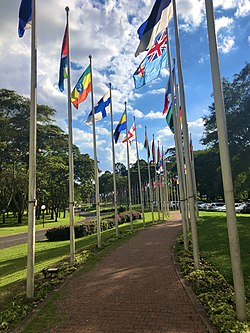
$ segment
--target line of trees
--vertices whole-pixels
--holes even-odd
[[[28,183],[29,139],[29,118],[30,100],[21,96],[13,91],[2,89],[0,91],[0,211],[5,223],[5,217],[8,212],[12,212],[17,218],[18,223],[22,223],[24,213],[27,209]],[[56,112],[54,109],[44,105],[38,105],[37,144],[37,217],[39,217],[41,204],[45,204],[51,214],[51,218],[57,220],[59,213],[68,207],[68,136],[57,126],[53,124],[53,118]],[[75,195],[76,201],[86,201],[89,196],[94,192],[94,188],[92,180],[94,176],[94,166],[93,161],[88,154],[81,154],[78,147],[74,145],[73,149],[75,168]]]
[[[6,213],[11,212],[16,216],[18,223],[22,223],[23,215],[27,208],[29,144],[29,116],[30,100],[14,92],[6,89],[0,89],[0,211],[4,224]],[[51,214],[51,218],[57,220],[58,215],[68,207],[68,135],[52,122],[57,111],[45,105],[38,105],[37,164],[37,217],[39,217],[41,204],[45,204]],[[224,78],[223,82],[224,97],[228,131],[228,137],[236,201],[242,201],[250,197],[250,85],[249,80],[250,66],[247,62],[245,67],[233,78],[232,82]],[[194,152],[198,197],[200,199],[214,200],[223,199],[223,192],[220,165],[216,119],[214,103],[209,108],[209,114],[204,117],[205,127],[201,143],[208,148]],[[77,146],[73,146],[75,174],[75,198],[77,203],[85,202],[94,195],[94,166],[93,161],[88,154],[82,154]],[[116,163],[118,199],[123,204],[126,200],[127,180],[127,169],[122,163]],[[105,196],[113,192],[113,181],[112,174],[107,171],[100,177],[100,193]],[[176,174],[175,163],[175,151],[168,150],[168,170],[172,176]],[[134,192],[138,191],[135,186],[138,182],[137,162],[131,166],[131,182],[134,186]],[[147,163],[140,159],[142,183],[148,182]],[[151,175],[154,179],[154,167],[151,165]]]

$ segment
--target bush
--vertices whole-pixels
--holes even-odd
[[[69,225],[67,226],[61,226],[56,228],[48,229],[45,234],[45,235],[49,241],[60,241],[69,240],[70,238],[70,227]],[[75,225],[75,238],[80,238],[93,234],[97,232],[96,221],[96,220],[88,222],[87,222]],[[107,230],[112,228],[116,225],[114,219],[107,219],[102,221],[101,222],[101,231]],[[130,213],[126,212],[127,213],[123,213],[118,216],[118,224],[122,224],[128,222],[130,222]],[[141,214],[138,212],[133,212],[132,215],[133,220],[141,218]]]
[[[118,210],[118,213],[121,213],[126,211],[127,210],[126,206],[122,205],[120,206],[119,206],[117,210]]]

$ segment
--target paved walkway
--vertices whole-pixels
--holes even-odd
[[[172,259],[172,245],[181,229],[180,215],[175,212],[173,218],[166,223],[141,231],[106,257],[90,272],[76,275],[61,290],[59,300],[56,306],[64,319],[60,323],[56,323],[50,333],[166,333],[203,333],[207,332],[206,328],[185,291],[175,271]]]

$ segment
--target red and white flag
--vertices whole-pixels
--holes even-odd
[[[124,143],[128,141],[131,144],[135,138],[136,137],[135,134],[135,123],[133,123],[133,124],[125,137],[123,138],[122,143]]]

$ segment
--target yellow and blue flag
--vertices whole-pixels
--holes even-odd
[[[136,89],[141,87],[153,80],[157,78],[162,68],[167,67],[167,35],[165,29],[159,36],[152,48],[148,52],[146,56],[141,63],[135,72],[133,76]]]
[[[126,123],[127,119],[126,112],[125,110],[124,113],[123,113],[121,118],[116,128],[114,133],[114,137],[115,143],[117,143],[119,139],[121,131],[126,130]]]
[[[32,0],[22,0],[21,3],[19,10],[19,16],[18,33],[19,37],[23,37],[24,33],[26,29],[31,28],[32,12]]]

